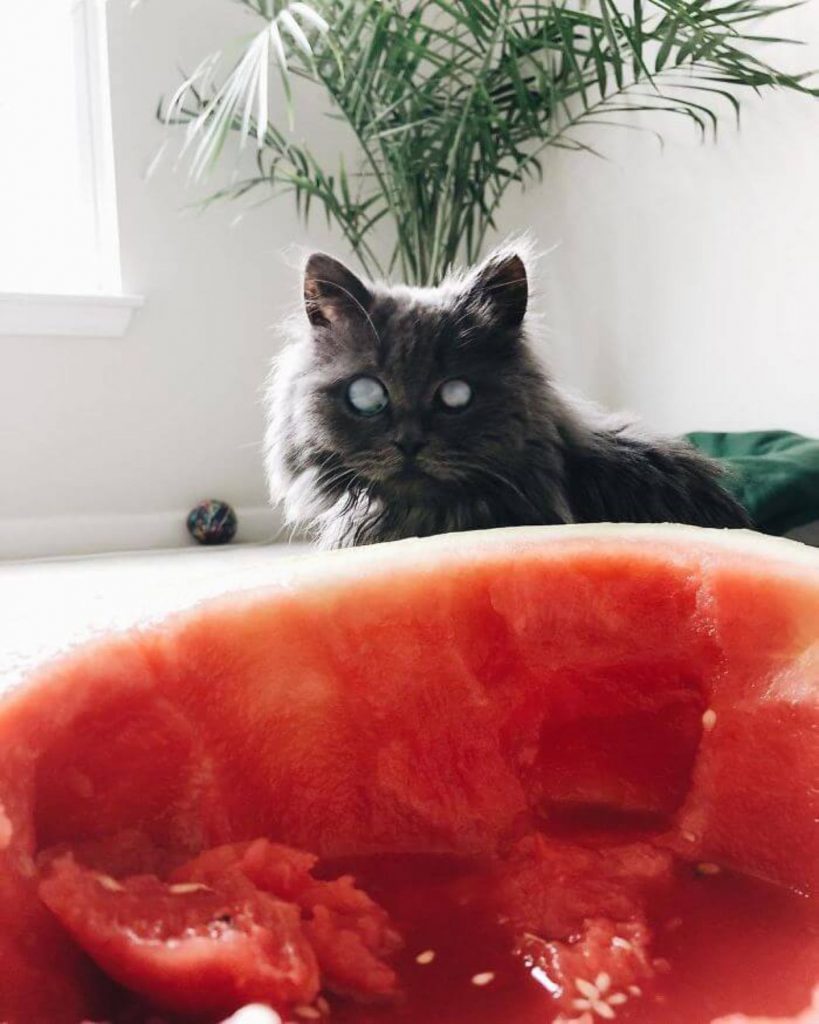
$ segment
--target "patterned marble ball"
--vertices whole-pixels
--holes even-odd
[[[237,517],[235,511],[228,503],[215,499],[206,499],[198,503],[190,512],[187,518],[187,529],[195,540],[204,545],[217,545],[229,543],[235,535],[237,530]]]

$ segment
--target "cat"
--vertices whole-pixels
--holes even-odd
[[[318,252],[307,260],[304,275],[304,314],[293,338],[275,364],[268,392],[266,465],[272,501],[282,501],[287,523],[312,535],[322,547],[343,547],[447,532],[506,526],[607,521],[648,522],[666,521],[714,527],[749,527],[748,515],[722,485],[720,467],[683,441],[650,437],[631,424],[613,420],[564,396],[540,366],[526,342],[528,279],[525,261],[516,249],[500,249],[468,274],[451,277],[438,288],[412,288],[367,284],[334,258]]]

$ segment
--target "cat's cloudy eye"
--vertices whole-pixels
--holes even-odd
[[[355,411],[364,416],[374,416],[382,412],[387,406],[389,402],[387,391],[381,382],[374,377],[360,376],[351,381],[347,389],[347,399],[350,405]]]
[[[438,394],[440,401],[447,409],[456,411],[465,408],[471,401],[473,393],[471,387],[466,381],[459,379],[452,379],[443,383],[439,389]]]

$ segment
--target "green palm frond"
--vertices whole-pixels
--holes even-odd
[[[221,62],[221,53],[208,55],[175,92],[162,116],[166,123],[187,122],[185,147],[191,151],[191,175],[196,180],[218,160],[230,131],[238,130],[242,147],[253,129],[259,148],[264,148],[264,132],[269,120],[269,70],[274,64],[280,72],[287,96],[290,101],[288,48],[294,49],[303,60],[312,61],[313,47],[302,25],[320,35],[327,34],[329,25],[313,7],[296,0],[274,11],[272,3],[265,0],[241,0],[264,19],[264,25],[251,39],[218,88],[211,92],[215,74]],[[194,112],[188,105],[192,99],[199,104]]]
[[[703,136],[716,136],[723,114],[740,115],[739,90],[781,88],[819,95],[808,76],[783,72],[761,59],[764,46],[784,41],[758,31],[760,23],[792,5],[749,0],[606,0],[317,0],[311,3],[239,0],[263,21],[225,77],[219,78],[220,55],[207,58],[175,93],[161,114],[170,123],[185,123],[192,173],[198,177],[217,160],[232,132],[241,145],[256,137],[258,174],[218,194],[221,199],[262,187],[272,194],[291,190],[305,219],[318,207],[338,226],[368,273],[390,273],[397,267],[408,282],[434,283],[456,259],[476,259],[509,188],[542,176],[542,160],[549,147],[593,152],[581,130],[588,126],[644,127],[627,120],[637,113],[685,118]],[[296,108],[290,81],[295,75],[323,91],[328,113],[348,125],[361,155],[353,175],[341,163],[331,172],[284,126]],[[287,109],[270,118],[268,95],[270,68],[282,75]],[[394,240],[388,253],[376,253],[375,227],[389,221]]]

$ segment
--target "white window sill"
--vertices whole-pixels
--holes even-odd
[[[0,294],[0,335],[34,336],[120,337],[126,333],[135,310],[144,304],[141,296],[111,295]]]

